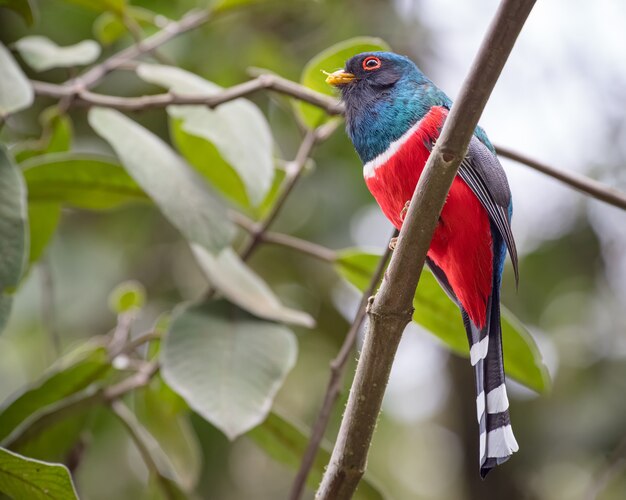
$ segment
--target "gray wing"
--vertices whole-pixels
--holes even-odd
[[[517,286],[519,281],[518,260],[517,252],[510,224],[509,209],[511,202],[511,195],[506,175],[498,159],[477,137],[473,136],[469,144],[468,152],[459,169],[458,174],[472,190],[488,213],[490,218],[506,244],[512,262]]]

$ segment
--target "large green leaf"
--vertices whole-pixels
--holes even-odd
[[[85,65],[92,63],[100,56],[100,47],[94,40],[84,40],[76,44],[69,46],[61,47],[51,40],[43,36],[34,35],[22,38],[15,43],[15,46],[25,62],[33,69],[39,72],[58,67],[71,67]]]
[[[5,323],[10,309],[10,300],[7,296],[14,292],[20,280],[26,263],[28,248],[28,232],[26,194],[25,184],[21,172],[13,163],[4,149],[0,145],[0,304],[0,331]]]
[[[332,87],[325,83],[325,76],[324,71],[331,72],[344,67],[346,61],[353,56],[363,52],[374,51],[387,51],[391,49],[383,39],[372,37],[356,37],[338,43],[326,49],[314,57],[305,65],[301,77],[301,83],[305,86],[322,93],[329,95],[334,95]],[[296,108],[303,122],[309,127],[314,128],[324,123],[329,117],[324,111],[310,104],[302,102],[296,102]]]
[[[415,310],[413,320],[438,337],[453,351],[464,356],[469,356],[469,349],[464,329],[458,309],[441,288],[432,273],[424,268],[413,302]],[[506,308],[502,306],[502,328],[504,352],[504,359],[507,375],[528,387],[539,392],[545,392],[549,387],[549,377],[538,348],[531,335],[523,326]],[[379,259],[378,255],[351,249],[341,253],[337,261],[338,272],[358,288],[364,290],[367,286]]]
[[[308,437],[309,432],[304,430],[303,426],[295,424],[273,412],[271,412],[266,420],[261,424],[246,434],[273,459],[290,467],[295,470],[299,467],[309,441]],[[326,466],[330,460],[329,447],[323,443],[319,450],[307,479],[307,485],[313,490],[318,487],[322,479]],[[354,496],[354,500],[382,500],[385,496],[366,474],[365,478],[359,483],[359,487]]]
[[[248,100],[240,98],[219,106],[214,111],[204,106],[169,106],[168,112],[172,118],[180,120],[182,132],[209,142],[220,155],[212,154],[209,158],[202,161],[198,168],[210,178],[220,176],[220,172],[225,170],[223,163],[230,165],[238,174],[245,187],[250,203],[255,206],[262,202],[266,194],[271,187],[274,175],[273,144],[270,128],[265,118],[258,108]],[[223,92],[222,88],[191,73],[171,66],[143,64],[137,68],[137,74],[144,80],[167,88],[174,93],[184,95],[211,96]],[[195,155],[189,155],[190,162],[196,160]]]
[[[107,374],[110,368],[110,362],[106,349],[102,347],[90,347],[79,353],[69,356],[48,372],[39,380],[0,406],[0,441],[8,436],[28,418],[40,410],[84,389]]]
[[[31,0],[0,0],[0,7],[8,8],[14,11],[20,15],[29,25],[33,24],[36,10],[33,7]]]
[[[17,499],[40,500],[67,500],[78,499],[68,468],[60,464],[52,464],[24,457],[10,451],[0,448],[0,491],[12,498]]]
[[[234,228],[227,216],[225,207],[210,191],[206,184],[167,144],[147,130],[117,111],[94,107],[89,114],[89,122],[96,132],[109,142],[120,158],[127,171],[150,197],[174,226],[178,228],[186,239],[199,244],[211,251],[217,253],[228,245],[234,234]]]
[[[55,203],[66,204],[74,207],[95,210],[108,210],[132,201],[147,200],[146,196],[139,186],[115,160],[100,156],[74,153],[59,153],[32,158],[23,163],[24,175],[28,188],[29,203]]]
[[[21,69],[5,46],[0,42],[0,67],[3,71],[0,71],[0,118],[30,106],[34,98],[34,91],[29,81],[24,74]]]
[[[263,421],[269,412],[274,397],[296,360],[297,346],[294,334],[284,326],[256,319],[225,301],[213,301],[208,303],[191,306],[175,318],[166,337],[161,356],[163,377],[170,387],[183,397],[190,407],[232,439],[246,432]]]
[[[306,313],[289,308],[283,305],[268,286],[253,270],[248,267],[230,247],[225,249],[216,256],[211,254],[198,245],[193,245],[192,249],[198,263],[211,284],[229,300],[251,313],[261,318],[295,324],[313,328],[315,323],[314,319]]]

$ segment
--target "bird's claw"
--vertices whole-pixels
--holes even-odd
[[[399,215],[400,221],[403,222],[405,218],[409,208],[410,204],[410,200],[405,203],[405,204]]]
[[[396,237],[394,237],[390,239],[389,244],[389,249],[393,251],[395,248],[396,247],[398,238]]]

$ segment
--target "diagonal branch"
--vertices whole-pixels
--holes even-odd
[[[618,190],[595,180],[575,172],[558,169],[502,146],[497,146],[496,149],[499,156],[507,158],[530,167],[558,180],[581,192],[622,209],[626,211],[626,195]]]
[[[337,128],[335,123],[330,122],[313,130],[308,130],[301,143],[295,158],[292,163],[288,165],[286,176],[281,187],[281,191],[273,205],[269,213],[259,225],[257,231],[251,233],[252,237],[241,252],[241,257],[244,261],[248,259],[256,249],[258,245],[263,239],[265,233],[280,213],[293,189],[305,170],[306,164],[316,143],[324,140]]]
[[[329,465],[315,497],[319,500],[342,500],[351,498],[366,468],[367,456],[394,358],[404,329],[412,318],[412,301],[435,227],[446,197],[481,114],[519,33],[536,0],[503,0],[498,10],[456,102],[452,108],[416,188],[385,278],[376,296],[368,309],[369,323],[347,406]]]
[[[388,245],[387,250],[381,258],[367,288],[363,294],[353,322],[336,357],[330,362],[330,374],[324,399],[316,420],[312,428],[308,445],[301,461],[300,467],[292,485],[289,500],[297,500],[301,498],[308,476],[313,465],[332,412],[340,393],[344,370],[355,345],[358,332],[365,318],[368,300],[375,292],[376,287],[381,280],[391,253]],[[393,237],[397,236],[397,231],[394,231]]]
[[[151,52],[170,40],[183,33],[196,28],[207,22],[211,16],[209,10],[196,10],[189,12],[178,21],[169,23],[161,30],[141,41],[141,43],[132,45],[124,49],[86,71],[84,74],[68,81],[64,85],[68,87],[87,89],[96,85],[110,72],[116,69],[131,60],[137,57]]]

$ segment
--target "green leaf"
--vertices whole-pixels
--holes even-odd
[[[137,416],[146,429],[154,438],[170,461],[176,482],[186,491],[191,491],[195,487],[200,476],[201,469],[202,453],[189,418],[187,405],[183,402],[183,409],[181,409],[180,397],[174,393],[170,388],[157,378],[144,390],[135,394],[135,409]],[[171,401],[175,395],[176,401]]]
[[[413,303],[415,309],[413,320],[438,337],[455,353],[468,357],[469,349],[466,336],[458,308],[441,288],[433,275],[425,268],[420,280]],[[529,332],[522,325],[503,305],[501,318],[504,352],[504,363],[507,375],[533,390],[542,393],[547,391],[550,383],[548,373],[537,346]],[[374,254],[365,253],[358,250],[347,250],[341,253],[337,261],[338,272],[351,283],[361,290],[365,289],[380,257]]]
[[[0,448],[0,492],[16,499],[41,500],[65,500],[78,499],[69,471],[63,464],[52,464],[24,457],[10,451]]]
[[[19,426],[38,411],[80,391],[84,389],[107,374],[110,368],[109,358],[105,347],[90,347],[79,353],[68,356],[60,361],[58,366],[50,370],[39,380],[8,401],[4,402],[0,408],[0,440],[4,440],[8,436]]]
[[[17,13],[26,21],[28,25],[32,25],[34,22],[34,18],[35,10],[30,0],[0,0],[0,7],[11,9]]]
[[[59,223],[61,215],[61,205],[57,203],[29,203],[28,208],[28,213],[30,236],[30,247],[29,264],[36,262],[40,259],[55,233]]]
[[[146,201],[147,197],[138,185],[118,163],[111,159],[94,155],[71,153],[61,153],[41,156],[23,162],[24,175],[28,188],[29,203],[50,203],[65,204],[80,208],[95,210],[108,210],[133,201]]]
[[[314,319],[306,313],[289,308],[283,305],[264,281],[246,265],[230,247],[225,249],[216,256],[208,252],[201,246],[193,245],[192,249],[196,260],[212,286],[222,293],[229,300],[249,312],[261,318],[294,324],[312,328],[315,324]]]
[[[273,459],[295,470],[299,467],[308,444],[310,432],[301,425],[293,423],[275,413],[271,412],[266,420],[260,425],[248,432],[247,436],[251,439]],[[317,489],[322,479],[326,466],[330,460],[329,448],[326,444],[322,443],[307,479],[307,486],[313,490]],[[385,496],[366,473],[354,496],[354,500],[383,500]]]
[[[300,81],[304,86],[328,95],[334,95],[333,88],[325,82],[326,76],[323,72],[331,72],[344,67],[346,61],[353,56],[363,52],[376,51],[387,51],[391,49],[383,39],[372,37],[356,37],[338,43],[326,49],[311,59],[304,67]],[[312,129],[331,119],[324,111],[310,104],[302,102],[295,102],[296,109],[303,123]]]
[[[144,286],[140,283],[136,281],[127,281],[116,286],[114,290],[110,293],[108,301],[110,309],[118,315],[127,312],[141,310],[145,304],[146,298],[146,291]]]
[[[204,139],[188,133],[183,128],[183,120],[172,118],[169,121],[171,139],[173,143],[181,154],[213,187],[230,200],[247,209],[250,205],[246,188],[237,172],[223,159],[215,145]]]
[[[288,373],[295,364],[297,353],[297,342],[293,333],[282,325],[262,321],[248,315],[225,301],[213,301],[208,303],[191,306],[176,317],[165,340],[161,357],[163,377],[170,387],[183,397],[190,407],[223,432],[231,440],[253,428],[264,420],[270,410],[273,399]]]
[[[213,145],[221,158],[236,171],[244,185],[250,202],[254,206],[260,205],[271,186],[274,175],[273,144],[271,132],[266,120],[258,108],[248,100],[240,98],[219,106],[214,111],[204,106],[170,106],[167,111],[172,118],[180,120],[182,132],[204,140]],[[171,66],[142,64],[137,68],[137,74],[144,80],[167,88],[172,92],[183,95],[210,96],[222,92],[222,88],[191,73]],[[207,171],[203,166],[206,162],[200,162],[200,171]],[[219,163],[214,168],[224,169]]]
[[[234,234],[234,228],[227,216],[225,208],[210,191],[208,187],[196,173],[160,139],[147,130],[117,111],[99,108],[93,108],[89,113],[89,122],[96,132],[109,142],[120,158],[127,171],[152,199],[172,224],[178,228],[186,239],[199,244],[211,251],[217,253],[229,244]]]
[[[3,68],[0,72],[0,118],[25,108],[31,107],[34,97],[34,91],[29,81],[6,47],[0,42],[0,68]]]
[[[13,294],[21,278],[25,267],[28,250],[28,236],[26,190],[25,185],[21,172],[13,163],[4,149],[0,145],[0,301],[2,305],[0,309],[0,327],[3,327],[8,316],[11,300],[4,297]]]
[[[15,42],[15,46],[18,51],[26,63],[33,69],[39,72],[54,68],[61,67],[65,68],[90,64],[96,60],[100,54],[100,47],[94,40],[84,40],[76,44],[69,46],[61,47],[48,38],[37,35],[25,37]]]

